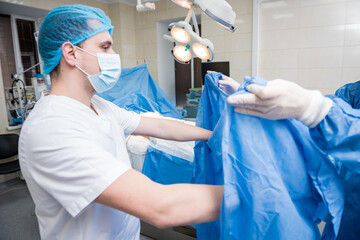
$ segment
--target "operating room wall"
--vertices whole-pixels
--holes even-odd
[[[114,26],[113,35],[113,39],[114,43],[113,48],[115,52],[119,53],[121,57],[122,67],[126,68],[133,67],[140,64],[136,64],[136,54],[135,29],[135,17],[136,9],[134,8],[136,7],[121,3],[114,3],[108,5],[109,9],[109,16],[112,21],[112,25]]]
[[[288,0],[286,1],[267,1],[262,3],[260,9],[260,55],[259,75],[269,79],[281,78],[293,81],[307,88],[318,89],[324,94],[332,94],[340,86],[360,79],[360,1],[348,0]]]

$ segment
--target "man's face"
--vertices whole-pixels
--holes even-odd
[[[100,53],[104,53],[115,54],[114,50],[112,49],[113,41],[108,31],[104,31],[86,40],[81,44],[81,48],[91,53],[95,54]],[[97,57],[91,55],[78,49],[77,52],[78,52],[77,56],[79,59],[79,64],[87,73],[91,75],[96,74],[100,72],[100,68],[98,62]]]

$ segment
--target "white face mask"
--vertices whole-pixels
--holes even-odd
[[[93,75],[88,74],[82,69],[79,66],[75,65],[79,70],[86,74],[91,84],[97,93],[101,93],[110,89],[115,85],[119,78],[121,74],[121,62],[119,54],[97,53],[96,55],[85,50],[77,46],[75,46],[79,49],[93,56],[97,57],[99,66],[101,71],[97,74]]]

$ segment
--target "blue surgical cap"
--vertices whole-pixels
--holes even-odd
[[[64,42],[70,42],[75,45],[76,45],[97,34],[104,31],[109,31],[111,36],[113,27],[111,21],[101,9],[96,8],[79,4],[75,4],[73,5],[64,5],[55,8],[48,13],[41,24],[38,39],[39,52],[44,63],[44,67],[43,72],[48,75],[59,63],[62,56],[62,52],[61,47]]]

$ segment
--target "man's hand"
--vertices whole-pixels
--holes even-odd
[[[237,91],[240,85],[238,82],[231,78],[227,76],[222,74],[222,79],[219,79],[218,84],[219,84],[219,88],[225,92],[226,94],[230,95]],[[211,71],[207,71],[207,73],[215,73],[217,72]]]
[[[326,115],[332,106],[332,101],[328,98],[325,97],[318,91],[307,90],[292,82],[278,79],[277,80],[269,81],[266,87],[253,84],[248,86],[247,90],[252,93],[246,94],[232,95],[227,100],[229,104],[235,106],[235,111],[239,113],[247,114],[273,120],[292,118],[295,118],[301,121],[306,125],[313,127],[317,125]]]

